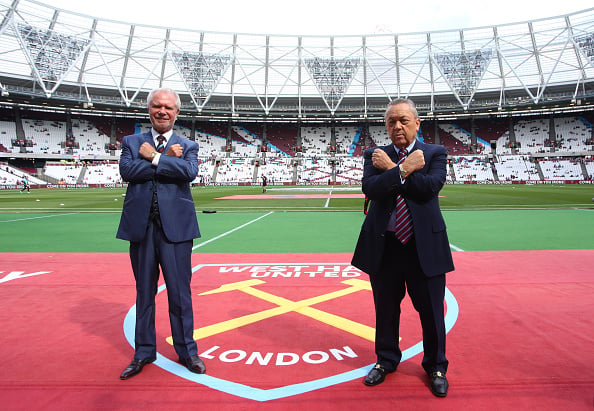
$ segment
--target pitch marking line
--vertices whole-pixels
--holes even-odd
[[[324,208],[328,208],[329,206],[330,200],[332,196],[332,188],[329,192],[328,197],[326,200],[324,207]]]
[[[449,245],[452,250],[460,252],[463,252],[464,250],[458,247],[451,243]]]
[[[4,223],[15,222],[31,220],[38,219],[56,217],[67,215],[71,215],[80,214],[78,213],[62,213],[58,214],[45,216],[32,217],[16,219],[10,220],[0,221],[0,223]]]
[[[267,213],[246,223],[228,231],[221,234],[213,238],[193,246],[192,251],[205,245],[210,243],[241,229],[266,217],[274,213],[271,211]]]

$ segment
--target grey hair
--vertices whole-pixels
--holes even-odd
[[[398,98],[393,100],[389,103],[387,107],[384,115],[384,119],[387,120],[388,113],[391,107],[400,104],[408,104],[410,108],[413,113],[415,120],[419,118],[418,112],[415,104],[411,99],[405,98]]]
[[[170,88],[159,88],[151,91],[147,97],[147,105],[150,110],[150,107],[155,94],[160,93],[167,93],[173,95],[175,98],[175,104],[178,111],[181,109],[181,101],[179,96],[177,92],[174,90]]]

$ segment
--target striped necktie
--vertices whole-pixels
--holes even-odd
[[[397,239],[403,244],[405,244],[409,241],[413,234],[413,226],[411,216],[403,196],[399,193],[397,196],[396,208],[392,215],[392,216],[388,225],[388,231],[393,231]],[[406,150],[399,150],[399,158],[398,165],[406,158],[407,154]]]
[[[160,153],[162,153],[164,149],[166,140],[164,136],[160,135],[157,138],[157,142],[156,151]]]

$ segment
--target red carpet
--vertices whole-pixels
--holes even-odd
[[[196,334],[200,353],[207,367],[207,376],[193,375],[176,363],[176,355],[167,340],[170,334],[165,290],[157,296],[158,361],[130,380],[120,381],[118,376],[134,353],[129,341],[133,324],[134,286],[127,254],[0,254],[0,319],[2,326],[0,398],[3,410],[38,409],[187,409],[191,407],[210,409],[356,409],[365,407],[387,409],[520,409],[591,410],[594,405],[594,327],[593,250],[562,251],[455,252],[456,271],[448,276],[448,348],[450,392],[445,400],[432,397],[420,364],[418,316],[405,300],[401,333],[405,362],[379,386],[370,388],[360,383],[367,367],[373,364],[373,306],[366,276],[348,267],[350,254],[265,255],[261,254],[194,254],[195,269],[193,282]]]

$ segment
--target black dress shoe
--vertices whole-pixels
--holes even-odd
[[[151,363],[155,361],[154,357],[153,359],[133,359],[131,363],[124,370],[120,376],[120,379],[124,380],[136,375],[141,372],[144,366]]]
[[[447,396],[448,390],[449,385],[444,373],[439,371],[431,372],[430,379],[431,377],[430,389],[433,394],[438,397],[443,397]]]
[[[181,360],[180,358],[180,362],[185,365],[188,370],[195,373],[200,374],[204,374],[206,371],[205,365],[198,355],[194,355]]]
[[[386,374],[393,372],[394,371],[387,371],[384,367],[377,363],[369,372],[365,379],[364,379],[363,383],[368,386],[374,386],[379,384],[383,382],[385,378]]]

